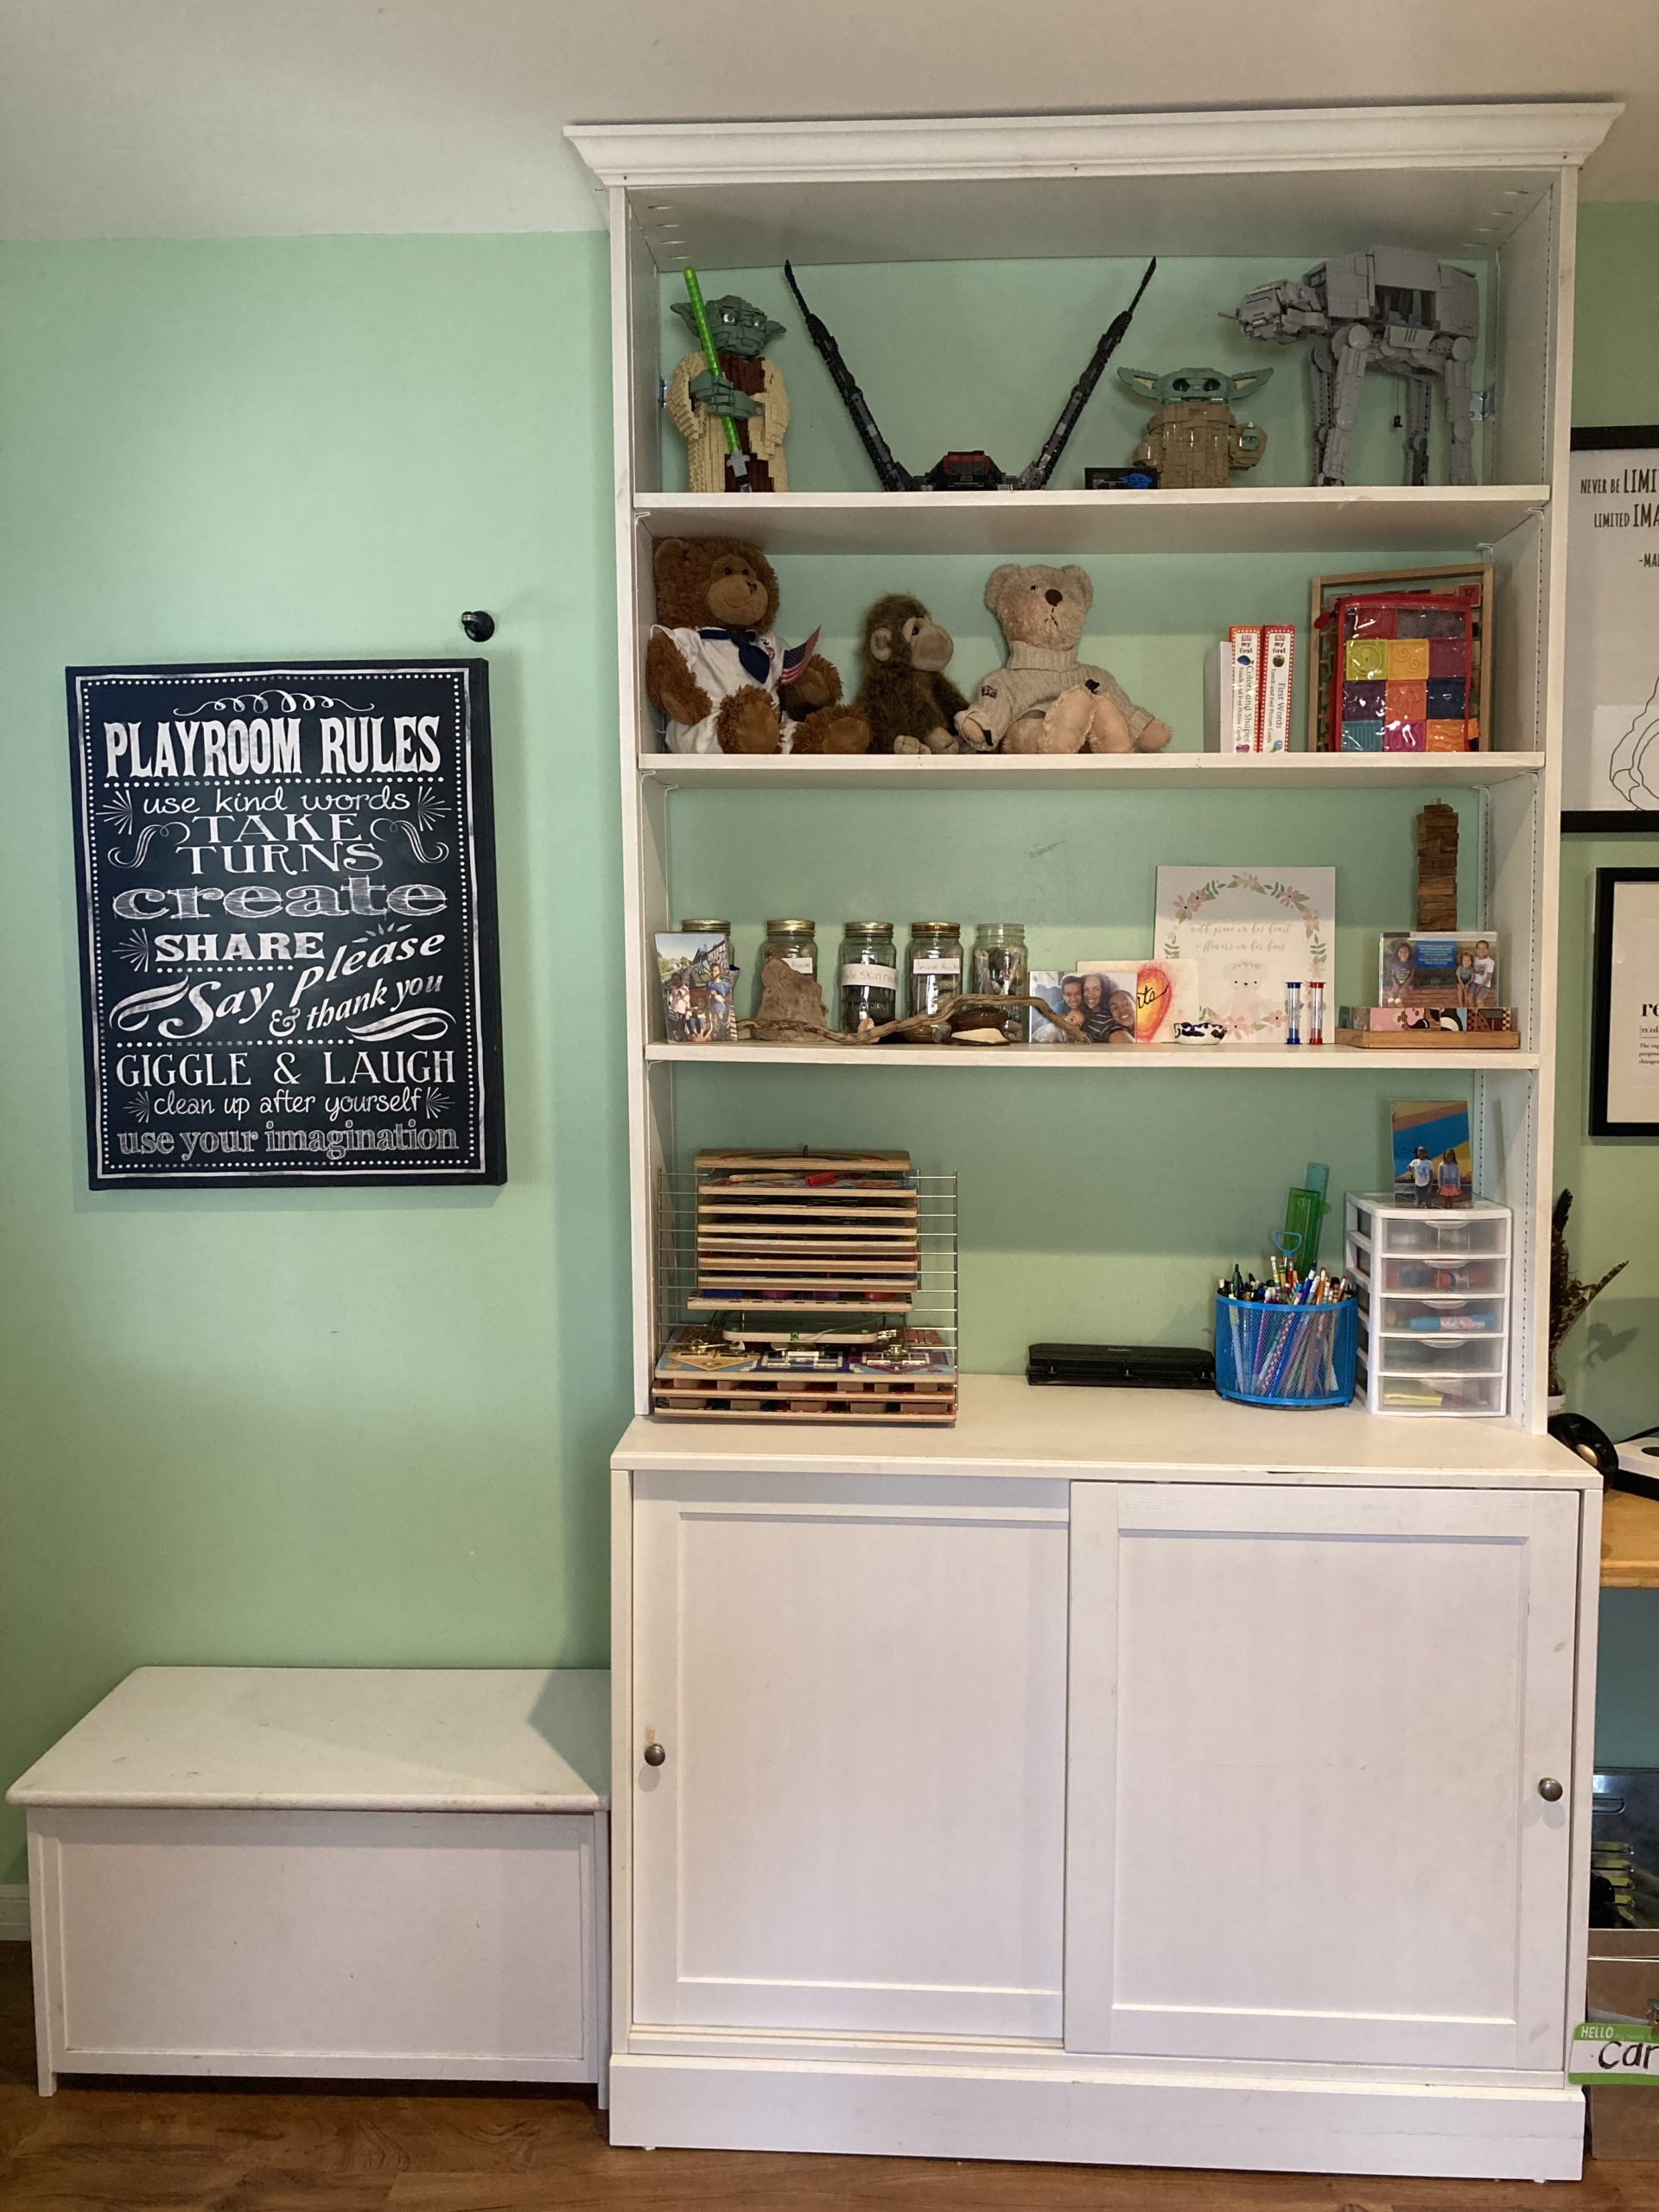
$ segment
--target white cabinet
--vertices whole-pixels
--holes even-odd
[[[1053,2040],[1060,2037],[1067,1512],[1065,1484],[668,1474],[638,1478],[632,1517],[633,1671],[627,1777],[632,1817],[632,2018],[639,2024]]]
[[[1573,1495],[1236,1484],[1084,1483],[1073,1486],[1065,2038],[1068,2050],[1104,2053],[1493,2069],[1558,2067],[1565,2024],[1569,1805],[1539,1790],[1571,1775],[1579,1510]]]
[[[1205,1395],[1031,1391],[1017,1378],[969,1378],[943,1466],[940,1439],[832,1430],[780,1440],[756,1424],[693,1441],[641,1421],[617,1453],[614,1714],[616,1957],[612,2140],[632,2144],[1541,2179],[1578,2174],[1583,2099],[1565,2080],[1566,2036],[1581,2013],[1598,1503],[1589,1471],[1555,1445],[1492,1423],[1383,1424],[1356,1408],[1316,1415],[1259,1414]],[[1166,1462],[1143,1450],[1154,1433],[1184,1447]]]

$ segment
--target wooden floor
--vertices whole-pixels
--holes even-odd
[[[116,2083],[62,2088],[48,2101],[35,2095],[28,1947],[0,1942],[0,2207],[5,2212],[674,2212],[745,2207],[765,2212],[1659,2212],[1659,2164],[1591,2164],[1582,2186],[1384,2181],[880,2159],[610,2150],[590,2092],[357,2088],[296,2092],[292,2088]]]

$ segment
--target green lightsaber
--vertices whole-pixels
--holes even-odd
[[[709,373],[719,378],[721,375],[718,356],[709,321],[698,277],[695,269],[689,265],[683,271],[697,334]],[[721,416],[731,467],[739,491],[747,493],[751,492],[747,458],[734,417],[724,413]]]

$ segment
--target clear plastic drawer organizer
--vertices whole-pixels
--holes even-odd
[[[1510,1208],[1478,1199],[1456,1208],[1421,1208],[1393,1198],[1348,1193],[1345,1202],[1345,1265],[1359,1288],[1358,1387],[1370,1410],[1384,1414],[1496,1416],[1507,1412],[1512,1221]]]

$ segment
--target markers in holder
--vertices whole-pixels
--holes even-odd
[[[1274,1259],[1268,1281],[1243,1276],[1238,1269],[1218,1284],[1216,1336],[1217,1389],[1223,1396],[1244,1403],[1305,1408],[1345,1405],[1354,1395],[1358,1311],[1351,1283],[1321,1268],[1300,1275],[1293,1264]]]

